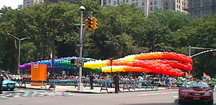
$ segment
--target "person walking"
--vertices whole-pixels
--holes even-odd
[[[4,80],[3,75],[3,70],[0,75],[0,94],[2,94],[2,89],[3,89],[2,85]]]
[[[165,78],[165,83],[166,89],[169,89],[170,85],[170,81],[168,77]]]
[[[115,87],[115,93],[118,93],[120,91],[119,86],[119,75],[120,74],[116,73],[113,78]]]
[[[93,88],[93,84],[94,80],[93,82],[94,78],[94,76],[91,72],[89,76],[90,88],[91,90],[95,88]]]

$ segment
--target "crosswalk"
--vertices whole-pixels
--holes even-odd
[[[4,98],[17,97],[37,97],[52,96],[74,96],[75,94],[76,93],[66,92],[61,92],[47,91],[12,91],[14,92],[10,91],[6,91],[8,92],[4,92],[1,96],[0,94],[0,98]]]

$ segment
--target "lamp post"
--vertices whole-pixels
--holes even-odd
[[[81,17],[80,26],[80,58],[82,58],[83,43],[83,24],[82,26],[83,22],[83,12],[85,9],[85,7],[84,6],[80,6],[80,8],[79,8],[81,12],[81,16],[80,19]],[[79,67],[79,82],[77,90],[83,90],[82,77],[82,67]]]
[[[8,33],[8,35],[12,36],[13,37],[19,41],[19,48],[18,59],[17,72],[19,76],[20,74],[20,70],[19,72],[18,68],[20,64],[20,51],[21,41],[26,39],[30,39],[30,37],[19,38],[13,35]]]
[[[190,58],[191,58],[198,55],[209,52],[216,51],[214,48],[209,48],[197,47],[193,47],[189,46],[188,49],[188,54]],[[191,49],[196,49],[203,50],[207,50],[193,55],[191,55]],[[190,71],[189,72],[190,74]]]

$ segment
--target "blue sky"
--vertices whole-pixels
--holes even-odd
[[[10,7],[13,9],[15,9],[19,6],[17,5],[23,5],[23,0],[0,0],[0,10],[3,6]]]

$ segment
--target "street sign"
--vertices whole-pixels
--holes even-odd
[[[83,67],[84,63],[82,60],[78,60],[77,65],[77,67]]]
[[[38,68],[38,64],[33,64],[33,68]]]

